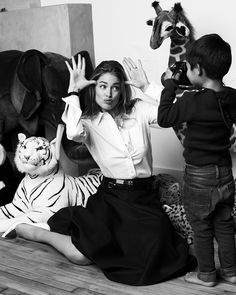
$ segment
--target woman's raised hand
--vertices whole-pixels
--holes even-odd
[[[85,76],[85,59],[80,57],[82,56],[79,53],[78,55],[78,60],[77,65],[74,57],[72,57],[72,67],[66,60],[65,62],[70,74],[70,78],[68,92],[79,91],[92,84],[96,84],[96,81],[94,80],[87,80]]]
[[[145,90],[149,84],[146,74],[142,66],[142,64],[140,60],[138,60],[138,64],[137,66],[131,58],[126,58],[126,56],[123,60],[123,63],[126,70],[130,79],[125,83],[135,87],[141,89],[139,90],[145,91]]]

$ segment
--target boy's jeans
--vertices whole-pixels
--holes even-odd
[[[186,165],[184,177],[184,186],[183,203],[186,211],[186,215],[191,225],[194,232],[194,246],[199,268],[198,277],[204,281],[215,281],[216,275],[214,256],[214,247],[213,238],[215,237],[218,243],[218,252],[222,273],[226,276],[232,276],[236,275],[236,252],[234,234],[234,222],[231,214],[234,204],[235,186],[231,167],[219,167],[214,165],[210,165],[198,167],[199,166]]]

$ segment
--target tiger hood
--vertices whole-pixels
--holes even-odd
[[[56,139],[50,141],[43,137],[37,137],[33,136],[28,138],[23,133],[19,133],[18,136],[19,141],[16,149],[14,161],[18,170],[23,173],[31,174],[31,176],[36,175],[48,175],[54,170],[58,163],[58,160],[56,156],[56,147],[55,149]]]

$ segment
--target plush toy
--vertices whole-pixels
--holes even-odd
[[[182,203],[182,186],[180,182],[174,177],[168,174],[158,174],[156,177],[157,186],[159,187],[158,194],[164,211],[165,211],[174,227],[177,232],[178,232],[187,240],[188,244],[193,244],[193,232],[191,227],[187,219],[184,207]],[[235,229],[236,231],[236,194],[235,196],[235,204],[233,209],[232,216],[234,220]]]
[[[69,73],[65,61],[71,64],[73,60],[54,52],[44,52],[34,49],[30,49],[26,51],[12,50],[0,51],[0,143],[4,145],[7,152],[14,152],[17,144],[17,134],[22,132],[30,136],[44,136],[46,131],[46,126],[56,131],[57,125],[61,122],[61,116],[64,110],[65,105],[61,98],[66,96],[69,80]],[[62,143],[63,149],[68,158],[73,156],[73,160],[78,161],[91,158],[90,154],[83,144],[68,140],[66,136],[63,136]],[[78,54],[85,59],[86,63],[85,76],[88,80],[94,69],[89,52],[82,50],[75,55],[75,61],[78,57]],[[85,92],[82,89],[80,96],[81,107],[83,111],[86,106]]]
[[[61,167],[59,160],[59,147],[63,130],[58,128],[57,136],[55,140],[50,141],[43,137],[37,137],[33,136],[28,138],[22,133],[18,134],[19,141],[15,155],[15,163],[18,170],[25,174],[17,189],[12,202],[4,206],[0,207],[0,232],[4,232],[14,224],[19,223],[45,223],[55,212],[64,207],[78,205],[85,206],[89,196],[97,191],[97,188],[101,182],[102,176],[100,170],[96,169],[91,170],[88,174],[78,177],[73,177],[66,174]]]
[[[158,1],[154,1],[151,6],[155,9],[156,15],[155,19],[150,19],[147,21],[147,25],[152,26],[152,31],[150,41],[150,47],[154,50],[159,48],[163,43],[164,39],[170,38],[170,49],[168,63],[168,67],[182,75],[186,73],[186,67],[184,62],[186,53],[186,49],[189,44],[195,39],[195,31],[184,10],[179,2],[174,4],[174,6],[169,10],[163,10],[160,5]],[[175,125],[173,128],[175,132],[182,145],[185,138],[187,127],[186,122]],[[185,91],[193,91],[192,86],[187,83],[182,84],[180,78],[180,84],[178,89],[176,93],[177,99],[181,99],[181,97]],[[231,135],[230,139],[231,145],[231,151],[236,152],[236,124],[233,124],[233,126],[231,129]]]

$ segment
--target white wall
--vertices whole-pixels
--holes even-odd
[[[42,6],[70,3],[92,3],[94,33],[95,55],[96,64],[106,59],[115,59],[121,62],[124,56],[131,56],[134,60],[141,59],[150,80],[154,80],[159,83],[161,74],[164,72],[167,66],[169,50],[169,40],[165,40],[161,48],[153,51],[149,46],[149,41],[151,33],[151,27],[146,25],[146,20],[155,16],[155,11],[151,6],[152,0],[92,0],[88,1],[72,0],[41,0]],[[235,19],[236,4],[235,0],[228,0],[224,2],[217,0],[182,0],[181,3],[196,32],[196,38],[208,33],[218,33],[227,41],[231,44],[233,56],[233,63],[230,72],[224,81],[231,86],[236,88],[236,66],[234,57],[236,48]],[[152,129],[153,145],[154,167],[182,170],[184,162],[182,156],[182,147],[171,129],[164,129],[162,130]],[[178,1],[164,0],[159,1],[163,9],[169,10]]]

